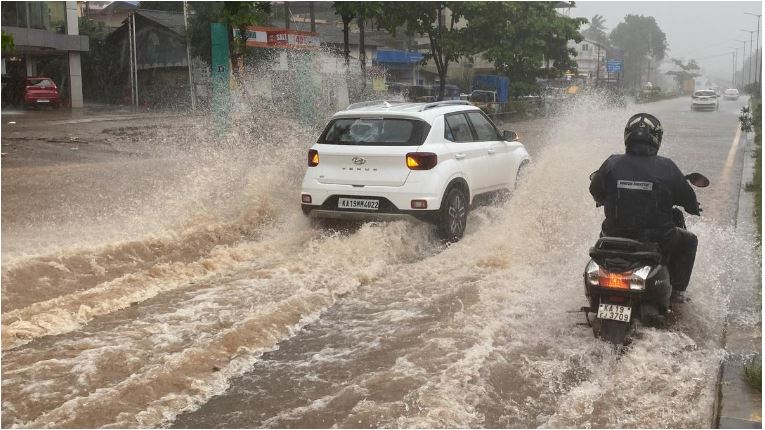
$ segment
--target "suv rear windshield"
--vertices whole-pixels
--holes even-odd
[[[391,118],[360,118],[340,118],[332,120],[319,138],[318,143],[324,144],[379,146],[420,146],[428,135],[430,127],[426,122],[413,119]]]

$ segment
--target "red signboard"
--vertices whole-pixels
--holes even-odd
[[[293,30],[270,27],[258,27],[252,26],[248,28],[248,36],[246,45],[249,47],[274,48],[282,48],[312,50],[320,49],[320,39],[318,33]],[[238,37],[238,31],[235,29],[235,37]]]

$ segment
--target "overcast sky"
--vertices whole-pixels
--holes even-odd
[[[591,19],[593,15],[598,14],[604,17],[608,33],[629,14],[636,14],[654,17],[662,31],[666,34],[669,47],[668,58],[696,59],[708,75],[730,77],[732,70],[732,60],[730,54],[735,48],[743,45],[735,39],[745,40],[747,56],[749,55],[749,46],[750,34],[740,29],[757,30],[757,17],[744,14],[744,12],[762,14],[762,2],[758,1],[577,1],[569,16]],[[754,33],[754,50],[757,46],[757,33]],[[738,63],[741,68],[741,49],[739,49]],[[763,36],[761,22],[760,37]]]

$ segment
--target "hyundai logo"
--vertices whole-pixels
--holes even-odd
[[[362,157],[353,157],[352,160],[353,163],[357,165],[362,165],[366,163],[366,159]]]

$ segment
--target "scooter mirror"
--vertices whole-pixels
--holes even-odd
[[[596,171],[592,172],[589,176],[589,178],[591,181],[597,172],[598,171]]]
[[[686,175],[686,179],[692,184],[697,187],[706,187],[710,185],[710,180],[703,175],[699,173],[693,173]]]

